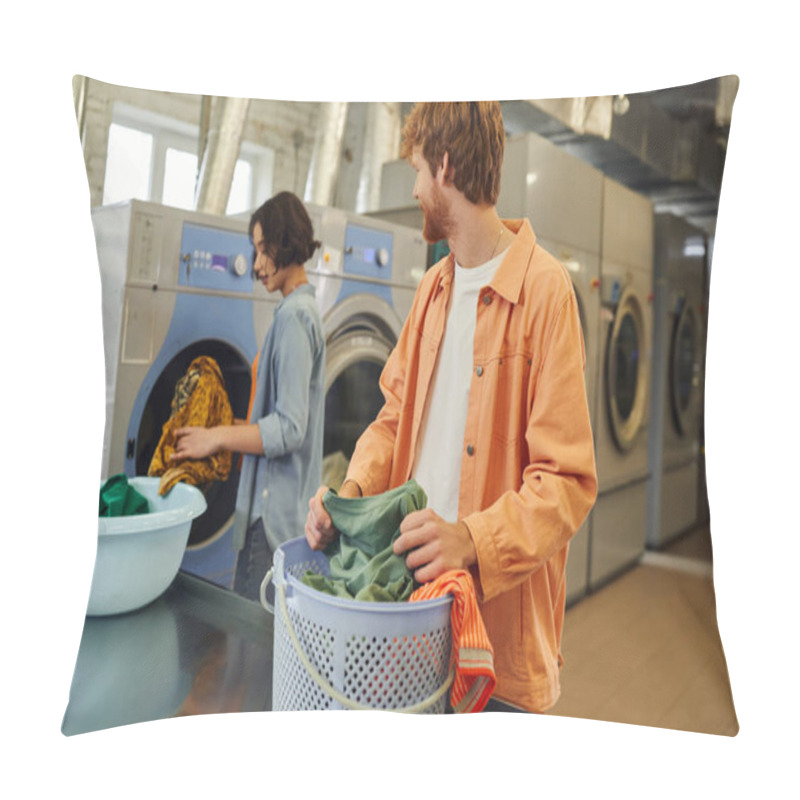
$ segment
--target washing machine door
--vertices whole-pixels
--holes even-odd
[[[605,385],[611,432],[616,445],[623,452],[631,449],[642,425],[646,410],[647,394],[647,373],[644,355],[646,335],[642,306],[632,289],[627,288],[621,294],[610,330],[606,353],[605,376]]]
[[[698,351],[699,329],[697,317],[689,303],[682,299],[680,309],[676,317],[672,335],[669,365],[670,397],[673,421],[679,435],[684,436],[689,432],[695,409],[699,379]]]
[[[126,463],[130,475],[146,475],[162,434],[163,427],[170,417],[172,400],[176,385],[196,356],[204,355],[213,358],[220,367],[235,418],[246,417],[251,385],[251,366],[240,352],[228,342],[212,339],[194,342],[173,355],[158,375],[147,395],[139,415],[135,413],[130,425],[135,434],[127,441]],[[233,516],[238,483],[238,457],[234,457],[231,472],[226,481],[216,481],[203,488],[208,511],[193,521],[187,546],[189,550],[206,546],[220,537],[230,524]]]
[[[375,295],[351,295],[336,306],[324,320],[326,335],[326,380],[325,423],[323,453],[323,483],[337,490],[343,481],[358,438],[378,414],[385,401],[379,385],[380,376],[399,335],[402,326],[398,317],[391,307]]]

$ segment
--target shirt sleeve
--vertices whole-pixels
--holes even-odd
[[[281,327],[272,361],[263,368],[272,370],[271,380],[276,384],[276,401],[275,410],[257,421],[266,458],[275,458],[299,449],[304,441],[308,424],[310,387],[314,358],[312,331],[300,314],[292,313],[280,321]]]
[[[528,455],[519,490],[505,492],[490,506],[465,518],[477,552],[476,589],[484,602],[522,582],[566,545],[589,513],[597,495],[597,483],[593,442],[584,378],[585,354],[575,298],[571,292],[555,314],[546,348],[537,370],[531,377],[533,382],[525,437]]]

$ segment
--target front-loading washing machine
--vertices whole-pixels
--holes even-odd
[[[705,321],[704,286],[707,250],[705,234],[685,220],[671,214],[657,214],[655,220],[653,377],[651,408],[650,467],[652,476],[648,506],[647,546],[654,549],[661,548],[697,524],[700,481],[700,440],[702,368],[705,345]]]
[[[649,405],[651,372],[653,278],[653,208],[650,200],[604,175],[603,184],[603,213],[600,268],[601,298],[597,404],[594,429],[598,479],[598,497],[591,516],[589,556],[589,589],[593,590],[639,560],[644,551],[647,524]]]
[[[419,230],[339,209],[306,203],[317,236],[324,244],[313,264],[306,264],[309,279],[316,287],[326,339],[326,389],[323,467],[323,484],[337,488],[341,484],[358,438],[379,413],[384,401],[379,385],[381,372],[398,339],[404,322],[410,310],[417,287],[425,271],[428,247]]]
[[[212,357],[220,367],[235,418],[246,417],[251,388],[251,366],[273,316],[275,303],[254,280],[247,222],[133,200],[124,203],[92,209],[101,277],[106,379],[106,421],[101,472],[102,480],[113,474],[146,475],[166,423],[177,384],[193,359],[201,355]],[[236,559],[232,544],[232,524],[238,480],[238,459],[234,459],[229,477],[204,489],[208,510],[193,522],[181,569],[224,587],[232,588]]]
[[[593,427],[597,393],[600,314],[600,250],[602,219],[603,177],[602,173],[540,136],[531,133],[506,139],[502,176],[497,211],[503,219],[526,217],[531,221],[538,244],[555,256],[567,269],[572,280],[582,325],[585,351],[585,379],[587,398]],[[567,604],[573,604],[587,592],[588,580],[590,514],[571,540],[566,570]]]

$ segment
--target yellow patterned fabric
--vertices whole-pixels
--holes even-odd
[[[233,423],[233,414],[220,368],[215,360],[206,356],[200,356],[192,361],[186,373],[177,383],[171,407],[171,416],[162,428],[162,434],[148,470],[148,476],[161,476],[158,495],[164,495],[178,482],[182,481],[195,486],[202,487],[215,481],[223,481],[228,478],[232,464],[232,455],[230,451],[222,451],[213,456],[200,460],[187,460],[171,465],[169,458],[175,451],[175,430],[184,427],[212,427],[218,425],[229,425]]]

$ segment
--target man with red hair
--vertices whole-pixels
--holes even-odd
[[[594,452],[584,380],[585,352],[575,295],[566,268],[539,245],[528,220],[501,220],[496,211],[505,138],[499,102],[418,103],[404,123],[402,153],[416,171],[414,195],[424,214],[423,236],[430,242],[446,239],[451,252],[424,275],[400,337],[379,379],[386,404],[357,442],[340,495],[346,497],[377,495],[414,478],[426,491],[429,506],[406,517],[393,547],[421,584],[454,569],[468,569],[473,577],[481,614],[493,648],[497,685],[488,709],[543,711],[555,704],[560,692],[561,640],[566,598],[565,569],[569,541],[589,513],[597,494]],[[313,548],[324,548],[337,534],[321,501],[326,487],[321,487],[310,503],[305,536]]]

